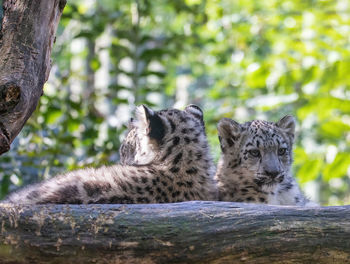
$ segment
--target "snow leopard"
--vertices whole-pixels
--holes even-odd
[[[130,122],[128,133],[120,148],[121,164],[96,168],[86,168],[59,175],[43,182],[26,187],[9,195],[4,202],[22,204],[44,204],[48,203],[63,204],[132,203],[162,203],[179,202],[193,200],[211,200],[216,199],[217,191],[214,179],[215,167],[210,152],[205,130],[202,111],[197,105],[189,105],[184,110],[170,109],[155,111],[144,105],[140,105],[135,112],[135,119]]]
[[[215,177],[218,183],[219,195],[219,200],[226,201],[259,203],[281,205],[288,205],[311,206],[317,205],[310,201],[304,196],[292,174],[291,169],[293,159],[292,155],[292,151],[295,134],[295,121],[294,117],[287,115],[275,123],[262,120],[255,120],[241,124],[229,118],[224,118],[219,121],[218,126],[219,139],[222,152]]]

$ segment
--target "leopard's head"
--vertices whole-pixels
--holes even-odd
[[[231,174],[239,175],[248,178],[261,187],[271,187],[283,181],[289,174],[292,162],[292,151],[295,129],[295,121],[293,117],[288,115],[284,117],[276,123],[258,120],[256,120],[242,124],[227,118],[220,120],[218,127],[219,137],[222,153],[221,162],[221,166],[226,166],[224,170],[229,170],[225,177],[230,175],[230,171],[235,172]]]
[[[206,137],[202,111],[198,106],[192,105],[187,106],[183,111],[175,109],[167,109],[158,111],[154,111],[146,106],[142,105],[136,108],[135,118],[130,121],[128,132],[120,148],[120,163],[126,165],[143,165],[153,163],[176,163],[186,158],[189,153],[201,155],[203,154],[195,153],[196,150],[205,151],[209,151]]]

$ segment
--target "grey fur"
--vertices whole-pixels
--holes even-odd
[[[9,195],[4,202],[24,204],[65,203],[151,203],[178,202],[192,200],[211,200],[216,199],[216,186],[213,179],[215,168],[210,153],[205,131],[202,112],[197,106],[190,105],[183,111],[172,109],[154,111],[145,106],[138,107],[136,111],[136,118],[129,126],[129,131],[120,149],[121,157],[121,164],[97,169],[91,168],[74,171],[61,175],[40,183],[26,187]]]
[[[292,156],[292,152],[295,131],[295,119],[291,116],[286,116],[276,123],[258,120],[240,124],[233,120],[226,118],[219,121],[218,128],[219,136],[222,153],[215,178],[218,182],[219,194],[219,199],[224,201],[249,202],[285,205],[316,205],[304,197],[297,183],[291,174]]]

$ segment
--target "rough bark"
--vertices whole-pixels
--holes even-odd
[[[3,4],[2,1],[4,0],[0,0],[0,33],[1,31],[2,25],[3,11],[3,7],[2,9]]]
[[[0,263],[317,263],[350,263],[350,206],[309,208],[269,206],[223,202],[188,202],[175,204],[129,205],[46,205],[33,207],[0,205],[1,237],[0,235]]]
[[[10,145],[34,110],[43,91],[43,86],[48,78],[51,66],[50,60],[51,50],[53,44],[58,23],[67,0],[23,0],[19,1],[7,0],[3,0],[3,16],[2,25],[0,28],[0,155],[10,149]]]

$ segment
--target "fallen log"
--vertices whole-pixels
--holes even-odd
[[[1,263],[238,263],[350,263],[350,206],[304,208],[300,207],[287,207],[221,202],[199,202],[198,201],[171,204],[129,205],[55,205],[17,206],[2,204],[0,209],[1,234],[0,239],[0,255]]]

